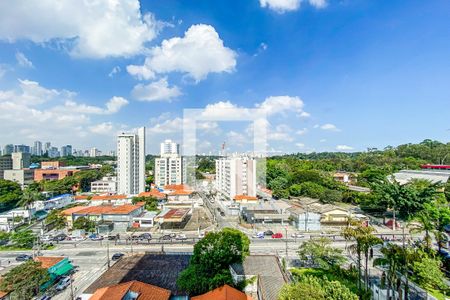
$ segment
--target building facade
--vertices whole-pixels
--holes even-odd
[[[25,168],[29,168],[29,167],[31,163],[31,154],[29,153],[15,152],[11,154],[12,162],[12,169],[17,170],[23,169]]]
[[[181,157],[178,144],[170,140],[165,140],[160,146],[160,153],[161,157],[155,159],[155,184],[160,187],[168,185],[179,185],[185,183],[186,173],[185,160]]]
[[[143,127],[138,129],[137,134],[133,133],[122,133],[118,135],[117,144],[117,190],[119,194],[138,194],[145,191],[145,127]]]
[[[36,141],[34,142],[33,151],[33,155],[35,155],[39,156],[43,155],[42,142],[40,141]]]
[[[244,157],[227,157],[216,160],[216,189],[225,199],[232,200],[236,197],[236,195],[256,196],[256,159],[242,156]]]
[[[12,163],[12,159],[10,155],[8,155],[0,157],[0,179],[4,179],[4,171],[7,170],[11,170],[13,165]]]
[[[113,176],[108,176],[110,177],[104,177],[100,180],[95,181],[91,183],[91,192],[96,193],[116,193],[117,191],[117,178]]]
[[[4,173],[4,179],[7,180],[13,181],[21,185],[22,189],[26,186],[34,181],[34,170],[32,169],[22,169],[18,170],[5,170]]]

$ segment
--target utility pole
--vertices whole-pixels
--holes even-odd
[[[287,262],[288,256],[288,242],[287,238],[288,240],[287,231],[287,227],[283,228],[285,229],[285,240],[286,260]]]
[[[109,270],[110,267],[110,260],[109,245],[109,238],[110,232],[108,232],[107,241],[107,264]]]

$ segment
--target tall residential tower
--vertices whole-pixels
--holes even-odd
[[[137,130],[137,133],[119,133],[117,141],[117,168],[118,194],[125,194],[129,195],[138,194],[145,191],[145,127],[142,127]]]

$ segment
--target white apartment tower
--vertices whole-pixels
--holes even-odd
[[[129,195],[138,194],[145,191],[145,127],[142,127],[137,130],[137,134],[133,133],[122,133],[118,135],[117,144],[117,190],[118,194],[125,194]]]
[[[168,185],[176,184],[177,185],[185,183],[186,173],[185,162],[183,158],[181,157],[179,149],[179,145],[171,140],[165,140],[160,146],[160,153],[161,157],[155,159],[155,185],[162,187]]]
[[[243,156],[244,157],[227,157],[216,160],[216,189],[220,192],[222,196],[232,201],[236,195],[256,196],[256,161],[255,159]]]

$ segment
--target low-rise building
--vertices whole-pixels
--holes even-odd
[[[226,284],[206,293],[198,296],[192,297],[191,300],[208,300],[212,299],[229,300],[250,300],[254,299],[250,296]]]
[[[47,270],[50,276],[50,280],[44,284],[44,287],[47,287],[53,283],[58,277],[63,276],[67,274],[73,270],[73,266],[67,257],[59,256],[37,256],[34,260],[41,263],[41,267]]]
[[[4,212],[0,214],[0,230],[3,231],[10,232],[16,228],[17,227],[21,225],[26,221],[28,221],[36,212],[34,208],[28,209],[16,208],[11,210]]]
[[[292,222],[294,227],[299,230],[307,232],[308,231],[321,231],[321,219],[322,215],[319,213],[314,211],[310,211],[299,206],[293,206],[288,209],[291,215]]]
[[[100,180],[95,181],[91,183],[91,192],[94,193],[108,193],[115,194],[117,191],[117,178],[114,176],[106,176],[108,177],[104,177]]]
[[[290,214],[288,210],[291,206],[287,203],[283,201],[279,200],[274,200],[270,201],[261,201],[257,203],[247,204],[241,208],[241,214],[244,220],[250,224],[259,223],[279,223],[283,224],[289,220]]]
[[[68,176],[73,176],[75,173],[81,171],[78,169],[35,169],[34,176],[34,180],[36,181],[49,180],[60,180]]]
[[[60,161],[42,161],[41,164],[41,168],[44,169],[58,169],[65,166],[65,163]]]
[[[157,217],[156,215],[155,222],[159,223],[161,227],[171,228],[175,228],[175,227],[179,228],[183,226],[186,222],[188,217],[191,212],[191,209],[187,208],[179,208],[175,209],[166,209],[161,212]]]
[[[108,223],[112,224],[113,229],[124,230],[129,227],[133,226],[133,219],[137,216],[144,212],[143,203],[141,203],[134,205],[128,204],[116,206],[107,205],[95,206],[79,206],[67,209],[61,213],[66,216],[68,225],[70,227],[72,227],[74,222],[80,217],[84,217],[96,222],[101,222]]]
[[[155,223],[155,219],[157,215],[157,213],[153,211],[147,211],[143,212],[139,215],[133,218],[133,225],[131,225],[135,228],[150,228],[154,227]]]
[[[59,209],[64,207],[68,205],[74,201],[74,198],[72,194],[65,194],[57,196],[56,196],[49,199],[43,200],[34,201],[31,206],[33,208],[37,211],[42,210],[46,210]]]
[[[242,203],[240,204],[249,203],[256,203],[258,202],[258,198],[254,196],[244,195],[236,195],[233,200],[237,203]]]
[[[92,300],[106,300],[117,299],[132,300],[136,299],[149,300],[155,299],[162,300],[169,300],[172,291],[135,280],[126,282],[112,285],[101,288],[95,291],[95,292],[92,296],[87,299]]]
[[[75,197],[75,201],[82,203],[88,203],[90,207],[91,206],[108,205],[119,205],[130,204],[132,200],[131,198],[126,195],[108,195],[102,196],[104,195],[78,195],[76,196]]]
[[[13,181],[17,183],[23,188],[30,184],[34,181],[34,170],[32,169],[20,169],[18,170],[4,170],[4,179],[7,180]]]
[[[249,283],[244,288],[244,293],[251,295],[254,299],[263,300],[277,300],[281,289],[289,280],[283,272],[279,261],[277,257],[273,255],[248,255],[242,263],[235,263],[230,266],[230,270],[234,283],[238,284],[248,279]]]

